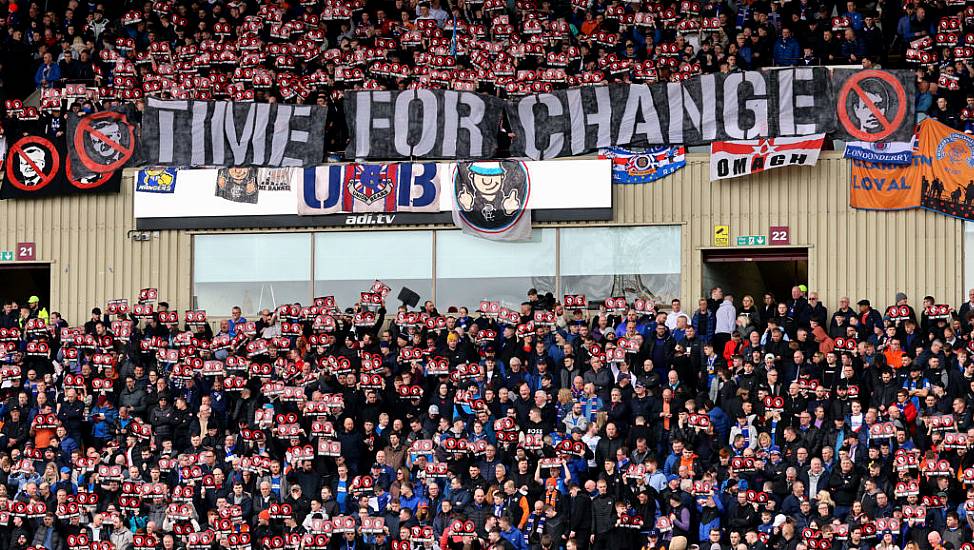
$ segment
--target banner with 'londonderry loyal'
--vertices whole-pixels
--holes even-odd
[[[912,164],[907,166],[853,161],[850,190],[850,205],[855,208],[887,210],[908,209],[922,207],[969,220],[974,219],[974,137],[954,130],[934,120],[926,119],[917,126],[917,145],[912,157]]]

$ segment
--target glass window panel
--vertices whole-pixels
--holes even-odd
[[[592,301],[614,296],[624,296],[630,299],[642,296],[651,296],[666,302],[680,296],[680,226],[646,226],[642,227],[602,227],[564,228],[560,230],[560,267],[563,294],[586,294]]]
[[[533,287],[542,293],[555,291],[555,247],[556,231],[552,229],[537,229],[532,232],[531,240],[521,242],[496,242],[468,235],[458,231],[437,231],[437,305],[442,312],[449,306],[466,306],[472,310],[477,308],[481,299],[499,300],[509,307],[519,304],[526,299],[527,291]]]
[[[432,231],[368,231],[364,232],[350,232],[316,233],[315,238],[315,296],[334,295],[340,308],[349,307],[359,300],[359,294],[369,289],[377,278],[391,287],[391,294],[394,299],[403,287],[407,287],[419,294],[421,301],[432,298]],[[396,306],[399,302],[387,299],[387,306]]]
[[[273,308],[280,304],[297,302],[310,303],[311,255],[311,235],[307,233],[273,233],[269,234],[236,234],[198,235],[194,237],[194,294],[197,306],[217,316],[228,316],[233,306],[240,306],[245,313],[251,315],[263,308]]]

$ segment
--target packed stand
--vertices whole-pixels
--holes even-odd
[[[510,97],[571,86],[616,82],[678,81],[696,74],[758,69],[774,66],[854,65],[916,69],[918,83],[917,110],[959,130],[974,131],[974,102],[971,61],[974,56],[974,8],[961,0],[886,2],[791,0],[784,2],[709,2],[694,0],[639,2],[576,0],[393,0],[190,1],[182,0],[103,2],[71,0],[5,0],[0,3],[0,24],[4,25],[2,94],[7,112],[21,118],[57,116],[65,105],[77,102],[81,110],[121,101],[142,102],[147,95],[165,98],[224,99],[328,104],[333,110],[332,121],[344,121],[340,100],[345,90],[424,87],[469,90]],[[16,103],[37,88],[43,92],[40,110]],[[334,151],[343,149],[343,124],[334,124]]]
[[[177,313],[147,288],[136,303],[116,299],[75,328],[32,296],[23,307],[7,302],[0,320],[4,351],[0,371],[0,548],[15,550],[297,549],[542,548],[829,550],[969,550],[974,517],[974,460],[970,452],[974,382],[971,339],[974,296],[955,309],[926,296],[918,313],[902,293],[883,312],[842,297],[833,313],[802,286],[785,299],[734,297],[716,288],[691,311],[675,300],[663,311],[649,299],[610,298],[590,305],[586,297],[568,296],[561,302],[532,290],[518,309],[485,300],[473,314],[465,306],[440,315],[432,302],[386,314],[387,287],[377,282],[354,307],[339,311],[331,297],[316,298],[313,306],[285,305],[249,320],[235,307],[214,333],[204,311]]]

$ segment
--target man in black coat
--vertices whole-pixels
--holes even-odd
[[[597,483],[598,494],[592,500],[592,511],[591,515],[592,531],[590,539],[596,549],[609,548],[609,535],[615,525],[616,520],[615,511],[615,499],[608,493],[608,483],[601,478]]]
[[[578,545],[579,550],[588,550],[591,531],[592,505],[592,500],[587,490],[583,490],[580,486],[573,482],[570,486],[569,514],[568,537],[576,540]],[[589,480],[588,484],[592,484],[594,489],[594,483]]]

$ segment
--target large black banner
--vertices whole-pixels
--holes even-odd
[[[15,139],[11,136],[11,142],[2,166],[2,186],[0,186],[0,199],[25,199],[74,194],[115,193],[120,192],[121,170],[112,171],[99,174],[79,175],[63,144],[40,133],[22,134]]]
[[[507,103],[508,118],[515,136],[511,150],[512,156],[540,159],[574,155],[609,146],[636,147],[675,144],[697,145],[718,141],[806,135],[831,131],[835,124],[835,109],[831,99],[829,74],[826,68],[797,68],[760,72],[740,72],[702,75],[681,82],[646,85],[619,84],[606,86],[576,88],[524,97]]]
[[[78,177],[90,178],[127,167],[139,166],[142,162],[138,137],[138,128],[133,121],[135,110],[134,105],[124,104],[113,109],[83,116],[79,116],[71,112],[67,113],[67,149],[72,168],[72,173]]]
[[[472,159],[491,158],[495,154],[503,109],[503,102],[496,97],[467,92],[420,89],[397,92],[381,91],[359,91],[346,94],[345,109],[350,138],[346,154],[347,159],[400,159],[405,158],[448,159],[459,158]]]
[[[890,71],[878,70],[837,69],[833,73],[833,91],[837,119],[833,137],[845,141],[874,142],[911,142],[914,134],[915,114],[915,72],[904,70]]]
[[[171,166],[253,166],[276,167],[309,166],[321,163],[324,156],[324,136],[327,108],[315,105],[292,105],[243,102],[167,101],[151,99],[147,101],[142,124],[143,153],[147,164]]]

